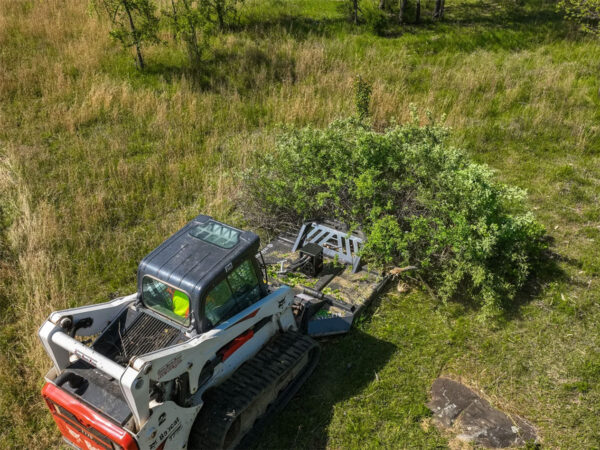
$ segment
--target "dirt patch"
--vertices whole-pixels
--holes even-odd
[[[460,383],[447,378],[439,378],[434,381],[431,391],[431,400],[427,405],[433,413],[433,422],[439,427],[452,431],[458,440],[490,448],[502,448],[523,446],[529,442],[537,442],[537,436],[535,427],[524,419],[515,415],[509,415],[490,405],[490,403],[472,390]]]

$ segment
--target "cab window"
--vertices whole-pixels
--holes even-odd
[[[225,249],[229,249],[235,246],[239,241],[240,231],[223,224],[210,220],[206,223],[197,225],[191,229],[190,234],[192,236],[203,241],[213,244]]]
[[[229,275],[207,294],[205,305],[205,315],[211,326],[215,326],[225,321],[236,314],[260,300],[261,294],[259,281],[253,266],[249,260],[246,260],[235,269]]]
[[[190,322],[189,314],[190,306],[189,296],[184,292],[151,277],[145,276],[142,281],[142,300],[145,306],[167,317],[187,326]]]

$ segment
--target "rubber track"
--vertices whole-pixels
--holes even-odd
[[[257,421],[254,427],[243,440],[241,445],[246,446],[249,442],[249,438],[254,437],[268,415],[283,408],[308,377],[316,365],[319,351],[319,345],[308,336],[295,332],[287,332],[275,338],[253,358],[242,365],[229,379],[206,393],[204,398],[205,404],[201,410],[191,431],[188,446],[189,450],[212,449],[222,449],[224,438],[235,419],[263,395],[301,360],[304,354],[316,349],[317,358],[309,359],[306,366],[292,382],[283,391],[265,413],[255,419]]]

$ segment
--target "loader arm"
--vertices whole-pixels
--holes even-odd
[[[199,381],[202,370],[209,361],[219,357],[218,352],[226,347],[240,335],[260,324],[260,328],[253,332],[254,339],[248,342],[244,342],[223,360],[218,363],[206,385],[213,385],[234,370],[263,346],[277,330],[286,331],[297,328],[290,307],[293,300],[293,291],[285,285],[212,330],[186,342],[134,358],[127,366],[120,365],[69,335],[60,324],[66,318],[75,319],[85,317],[92,317],[106,326],[111,320],[106,320],[109,316],[118,314],[134,300],[134,295],[105,304],[56,312],[40,327],[39,335],[54,363],[57,373],[61,373],[75,358],[79,358],[118,381],[121,390],[134,418],[137,431],[141,430],[149,419],[152,406],[158,406],[151,401],[151,385],[158,383],[164,383],[188,373],[190,394],[197,394],[199,387]],[[97,332],[102,331],[95,327],[93,331]]]
[[[275,334],[276,330],[287,331],[296,329],[296,324],[290,308],[294,295],[289,287],[283,286],[255,304],[247,308],[212,330],[184,343],[138,357],[131,364],[130,371],[123,374],[121,381],[122,389],[138,425],[143,425],[149,417],[150,393],[149,386],[153,383],[163,383],[177,378],[188,373],[190,394],[200,394],[199,389],[216,384],[254,354]],[[218,352],[223,349],[239,336],[248,330],[252,329],[258,324],[263,325],[254,334],[254,338],[241,346],[233,353],[216,365],[210,383],[206,379],[206,385],[199,386],[201,372],[209,362],[219,357]]]
[[[104,361],[102,355],[91,354],[92,350],[67,334],[79,320],[91,319],[91,324],[76,331],[79,336],[92,336],[101,332],[124,310],[136,300],[136,293],[102,304],[78,307],[52,313],[40,328],[38,334],[44,347],[51,358],[58,373],[62,372],[70,364],[70,354],[74,354],[76,349],[91,358],[96,359],[111,370],[117,370],[112,361]]]

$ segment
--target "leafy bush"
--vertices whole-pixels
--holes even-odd
[[[389,21],[390,17],[386,12],[378,8],[377,6],[370,2],[364,2],[362,5],[363,15],[365,22],[373,34],[380,36],[386,35],[384,34],[389,25]]]
[[[432,123],[421,127],[416,119],[411,123],[394,126],[381,133],[374,131],[364,121],[353,118],[334,122],[325,129],[307,128],[285,130],[280,136],[275,149],[260,159],[244,176],[245,188],[241,204],[247,216],[265,226],[297,223],[310,218],[337,218],[355,227],[361,225],[368,238],[363,255],[370,264],[383,269],[412,264],[419,268],[420,275],[444,301],[459,295],[471,299],[482,308],[482,316],[493,315],[509,304],[529,277],[544,247],[544,229],[525,208],[525,191],[496,182],[490,168],[471,162],[464,152],[446,145],[447,129]]]
[[[600,35],[600,0],[560,0],[557,5],[558,9],[563,11],[566,18],[573,21],[578,24],[583,31],[593,34],[597,36]]]

